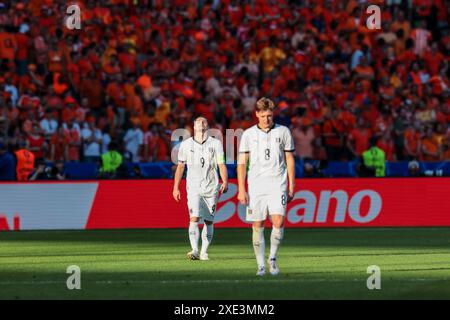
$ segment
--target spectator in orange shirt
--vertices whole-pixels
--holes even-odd
[[[17,43],[16,38],[13,33],[8,32],[5,28],[5,27],[0,25],[0,59],[2,62],[2,67],[5,67],[8,62],[14,61],[17,49]]]
[[[422,139],[421,144],[421,150],[422,156],[424,161],[437,161],[441,160],[442,151],[436,138],[433,131],[432,127],[428,127],[426,130],[426,134],[424,138]]]
[[[75,122],[73,118],[68,120],[67,125],[64,129],[64,134],[66,138],[67,148],[68,148],[66,161],[79,161],[80,159],[81,136],[81,131],[79,127]]]
[[[286,56],[285,52],[281,49],[277,47],[277,40],[275,37],[271,37],[269,42],[269,46],[265,47],[260,53],[260,58],[262,62],[264,72],[269,73],[277,66],[280,61],[285,59],[287,57]]]
[[[67,162],[68,158],[68,154],[69,142],[65,133],[65,132],[64,128],[60,127],[56,133],[51,136],[50,141],[50,161],[54,162],[62,160]]]
[[[93,71],[89,73],[88,77],[81,81],[80,90],[80,94],[87,98],[88,103],[88,107],[94,112],[98,112],[101,107],[102,107],[104,90],[100,81],[96,76]]]
[[[405,139],[405,150],[406,156],[408,160],[419,160],[420,157],[421,147],[422,131],[421,126],[419,122],[418,122],[414,124],[415,125],[407,128],[404,133]]]
[[[28,135],[26,139],[28,141],[29,149],[35,155],[36,159],[44,159],[48,150],[48,145],[45,140],[45,139],[41,133],[41,130],[38,123],[33,123],[31,131]]]
[[[394,161],[396,160],[395,153],[395,148],[394,143],[392,139],[391,133],[388,131],[386,131],[377,142],[377,146],[385,152],[385,157],[387,161]]]
[[[333,109],[330,114],[326,115],[322,130],[322,135],[324,139],[324,145],[327,152],[328,159],[334,161],[340,160],[343,155],[343,137],[344,127],[340,117],[340,109]]]
[[[351,131],[347,139],[347,147],[351,154],[351,156],[357,158],[361,156],[363,152],[369,148],[369,141],[371,137],[371,133],[368,127],[362,118],[358,118],[357,127]]]

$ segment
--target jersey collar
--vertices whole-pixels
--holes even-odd
[[[209,136],[208,135],[202,143],[201,141],[201,143],[196,140],[195,137],[192,137],[193,141],[200,145],[202,145],[208,140]]]
[[[268,134],[275,126],[277,124],[273,123],[271,127],[270,127],[268,131],[264,131],[263,129],[259,127],[259,124],[256,124],[257,128],[263,132]]]

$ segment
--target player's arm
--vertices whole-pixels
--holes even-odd
[[[288,202],[289,202],[293,199],[295,191],[295,163],[294,152],[290,151],[289,152],[285,152],[286,166],[287,164],[288,181],[289,185],[288,190]]]
[[[243,205],[247,205],[248,203],[248,197],[245,184],[247,171],[247,164],[249,160],[249,153],[247,152],[240,152],[238,158],[237,170],[238,182],[238,199]]]
[[[174,177],[173,196],[174,200],[178,202],[181,198],[181,194],[179,188],[182,177],[185,169],[185,165],[187,160],[185,149],[183,144],[182,143],[178,151],[178,163]]]
[[[248,131],[243,133],[240,141],[239,148],[237,168],[238,184],[238,199],[242,205],[247,205],[249,201],[248,195],[246,191],[246,184],[245,186],[247,171],[247,166],[249,159],[250,153],[250,146],[248,136]]]
[[[291,132],[287,130],[285,135],[285,139],[284,152],[287,169],[289,186],[288,187],[288,203],[293,199],[295,191],[295,157],[294,159],[295,146],[293,138]]]
[[[226,193],[228,190],[228,174],[226,165],[223,162],[222,164],[218,164],[220,176],[222,180],[222,184],[220,190],[221,193]]]
[[[181,180],[182,179],[185,168],[185,163],[183,162],[179,162],[177,166],[174,178],[173,194],[173,198],[178,202],[181,198],[181,194],[179,188]]]
[[[222,180],[222,184],[220,188],[220,192],[222,193],[226,193],[228,189],[228,173],[227,168],[225,164],[225,156],[223,146],[221,142],[220,142],[216,145],[217,159],[217,163],[219,170],[220,177]]]

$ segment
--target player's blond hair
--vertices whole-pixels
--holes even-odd
[[[258,100],[255,105],[255,111],[265,111],[269,110],[272,111],[275,109],[275,105],[273,101],[271,99],[264,97]]]

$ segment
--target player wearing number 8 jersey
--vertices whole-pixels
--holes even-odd
[[[207,135],[208,124],[206,118],[200,117],[194,121],[194,136],[182,142],[178,152],[178,164],[175,176],[173,196],[176,201],[179,201],[181,197],[179,186],[184,170],[186,163],[188,168],[186,180],[187,197],[188,207],[190,215],[189,236],[192,249],[188,254],[188,258],[192,260],[208,260],[207,250],[212,240],[213,234],[213,224],[219,192],[226,192],[228,187],[228,181],[227,170],[225,164],[223,146],[220,140],[214,138]],[[202,232],[202,247],[199,255],[198,244],[200,236],[198,224],[201,217],[205,222]],[[218,168],[223,182],[221,186],[219,185]]]
[[[238,165],[238,178],[239,188],[238,199],[242,204],[247,205],[247,211],[246,220],[253,222],[253,244],[258,266],[257,275],[265,275],[265,253],[264,224],[269,214],[271,218],[272,226],[269,261],[270,274],[274,275],[278,274],[279,270],[276,260],[278,249],[284,234],[284,218],[287,204],[294,196],[295,171],[294,150],[294,142],[290,131],[287,127],[273,123],[273,110],[275,106],[271,99],[262,98],[256,102],[256,116],[258,120],[258,124],[244,131],[240,141]],[[246,190],[245,181],[247,174],[248,168],[248,194]]]

